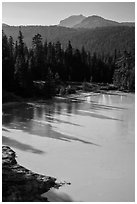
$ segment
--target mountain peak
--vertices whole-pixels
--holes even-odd
[[[65,19],[60,21],[59,26],[67,27],[71,27],[70,28],[75,26],[75,25],[80,23],[81,21],[82,23],[82,19],[83,21],[86,17],[81,14],[79,15],[73,15],[67,18],[65,18]]]
[[[105,19],[102,17],[97,15],[93,15],[86,18],[94,18]]]
[[[115,26],[119,26],[120,23],[119,23],[115,21],[109,20],[97,15],[91,15],[93,16],[89,16],[86,18],[82,20],[84,21],[82,21],[78,24],[73,27],[78,28],[91,28],[89,29],[93,28],[102,27]]]

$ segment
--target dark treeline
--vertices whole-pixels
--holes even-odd
[[[25,97],[38,96],[42,96],[49,97],[55,94],[55,90],[57,86],[60,82],[64,83],[67,81],[86,82],[109,83],[113,83],[118,86],[118,88],[122,89],[135,90],[135,65],[134,54],[126,52],[122,53],[116,50],[112,55],[99,55],[95,53],[91,56],[90,52],[87,52],[83,46],[81,50],[73,48],[70,41],[65,49],[62,49],[62,46],[60,42],[53,43],[45,41],[43,44],[42,39],[40,34],[35,35],[32,40],[32,47],[28,49],[28,48],[24,42],[23,37],[21,30],[19,32],[18,41],[14,42],[12,37],[7,38],[3,31],[2,34],[2,80],[2,84],[3,90],[14,93],[21,96]]]

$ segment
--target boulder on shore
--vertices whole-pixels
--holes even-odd
[[[16,160],[16,155],[14,151],[9,147],[7,146],[3,146],[2,149],[2,201],[5,202],[43,202],[48,201],[46,197],[41,197],[41,193],[42,194],[50,190],[50,188],[55,187],[53,186],[59,185],[55,182],[56,178],[46,176],[37,174],[19,165]]]

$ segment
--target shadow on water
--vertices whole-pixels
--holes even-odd
[[[34,148],[32,146],[19,142],[14,139],[11,139],[5,136],[2,136],[2,140],[3,144],[6,143],[4,144],[9,145],[18,149],[25,151],[31,151],[32,153],[41,154],[46,153],[42,151]]]
[[[100,104],[96,103],[95,104],[93,100],[92,107],[92,108],[99,109],[104,109],[113,110],[111,109],[119,110],[123,110],[127,109],[127,108],[115,106],[105,105]]]
[[[81,127],[81,125],[74,123],[66,121],[59,119],[49,116],[46,116],[46,117],[49,122],[53,121],[52,122],[56,121],[55,122],[68,124],[71,125],[77,126]]]
[[[100,114],[93,113],[89,111],[83,110],[78,110],[79,114],[78,112],[79,115],[89,116],[100,119],[104,119],[113,120],[122,121],[122,120],[115,118],[110,117]]]
[[[55,135],[55,137],[52,137],[52,134],[50,138],[58,139],[62,140],[66,139],[64,140],[69,142],[73,141],[76,141],[81,142],[85,144],[95,145],[96,146],[101,146],[95,143],[80,139],[77,137],[72,136],[70,135],[66,135],[62,133],[57,132],[53,130],[52,129],[53,135]]]
[[[2,128],[2,131],[10,132],[8,129],[4,128]]]
[[[96,146],[101,146],[95,143],[80,139],[77,137],[69,135],[64,134],[66,133],[61,133],[55,130],[51,129],[52,126],[50,124],[46,124],[42,126],[41,125],[41,124],[34,121],[33,120],[33,124],[30,120],[30,124],[29,122],[26,124],[19,123],[15,124],[11,124],[14,125],[10,127],[13,129],[23,130],[21,131],[26,132],[30,134],[39,136],[44,137],[46,137],[54,139],[63,141],[67,142],[76,141],[81,142],[85,144],[95,145]]]

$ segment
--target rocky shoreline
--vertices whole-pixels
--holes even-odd
[[[48,202],[48,200],[46,197],[42,197],[41,195],[46,192],[50,190],[53,187],[58,188],[63,184],[57,183],[56,182],[56,178],[51,177],[37,174],[25,168],[18,164],[15,158],[16,158],[16,154],[11,148],[7,146],[3,146],[2,149],[2,201],[5,202]]]

